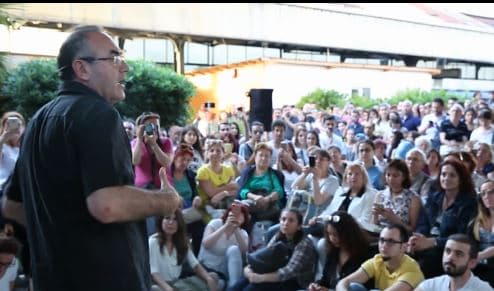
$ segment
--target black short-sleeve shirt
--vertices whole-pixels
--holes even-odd
[[[454,140],[459,142],[463,141],[463,136],[465,136],[467,140],[469,136],[469,132],[468,129],[466,125],[463,121],[460,121],[457,126],[454,126],[450,119],[446,119],[448,120],[445,120],[441,123],[440,132],[445,132],[445,139],[448,140]]]
[[[94,191],[108,186],[133,185],[134,177],[131,161],[131,150],[119,113],[96,92],[77,82],[64,82],[57,98],[44,106],[37,112],[27,126],[21,146],[19,158],[9,185],[6,189],[6,194],[11,200],[23,202],[26,212],[35,290],[49,291],[66,290],[149,290],[150,284],[148,249],[145,225],[143,221],[135,222],[102,224],[90,215],[85,199]]]

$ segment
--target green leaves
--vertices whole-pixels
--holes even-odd
[[[191,97],[195,95],[195,86],[183,76],[175,73],[172,69],[149,62],[143,61],[129,61],[130,70],[127,75],[126,96],[126,100],[120,103],[116,106],[122,115],[135,118],[145,111],[152,111],[161,115],[161,126],[168,127],[174,124],[181,125],[185,125],[190,116],[189,103]]]
[[[320,109],[326,109],[332,106],[339,107],[343,106],[345,102],[345,96],[342,94],[334,90],[326,90],[319,88],[307,95],[302,97],[296,106],[300,108],[307,103],[314,103]]]
[[[126,100],[116,105],[121,114],[128,117],[135,118],[145,111],[152,111],[160,114],[162,126],[167,127],[173,124],[184,125],[190,117],[189,100],[195,93],[195,86],[184,77],[177,74],[171,69],[148,62],[140,61],[129,61],[130,70],[127,75],[128,82],[126,92]],[[23,63],[8,73],[1,88],[0,101],[0,111],[16,110],[29,119],[39,108],[56,97],[56,93],[60,82],[58,76],[56,62],[53,58],[48,60],[36,60]]]
[[[20,64],[17,68],[8,73],[8,75],[2,87],[2,94],[5,98],[0,99],[0,107],[3,111],[12,110],[16,110],[29,119],[41,106],[55,98],[57,89],[59,84],[55,60],[36,60]]]

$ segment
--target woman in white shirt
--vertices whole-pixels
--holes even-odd
[[[201,247],[199,254],[199,260],[207,269],[215,272],[228,281],[228,287],[235,285],[242,275],[242,271],[243,263],[242,258],[248,250],[249,237],[247,232],[249,225],[249,212],[246,206],[235,201],[226,211],[221,219],[214,219],[209,222],[205,230]]]
[[[0,191],[2,188],[4,183],[10,175],[13,170],[19,154],[20,138],[25,128],[25,121],[23,117],[20,113],[13,111],[5,112],[0,121],[1,125],[0,140]]]
[[[188,289],[186,290],[218,290],[218,279],[216,274],[207,272],[199,263],[188,245],[184,219],[180,210],[176,210],[174,215],[158,218],[157,223],[158,232],[152,235],[149,240],[150,269],[153,282],[158,286],[153,286],[153,290],[162,290],[167,291]],[[197,276],[179,279],[184,263],[188,264]]]

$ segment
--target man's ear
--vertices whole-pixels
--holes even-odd
[[[84,62],[81,60],[74,60],[72,63],[72,67],[76,78],[79,79],[86,81],[89,80],[91,72],[91,69],[89,63]]]
[[[473,270],[476,266],[478,262],[478,258],[470,258],[468,262],[468,266],[470,270]]]

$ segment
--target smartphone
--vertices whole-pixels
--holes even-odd
[[[309,167],[315,167],[316,159],[316,157],[314,156],[309,156]]]
[[[233,148],[233,144],[231,143],[223,143],[223,146],[225,154],[229,154],[232,153]]]
[[[146,135],[150,136],[155,134],[155,125],[152,123],[147,123],[144,127],[144,131]]]
[[[21,121],[16,117],[8,117],[7,120],[7,125],[8,129],[15,130],[19,129],[21,124]]]

